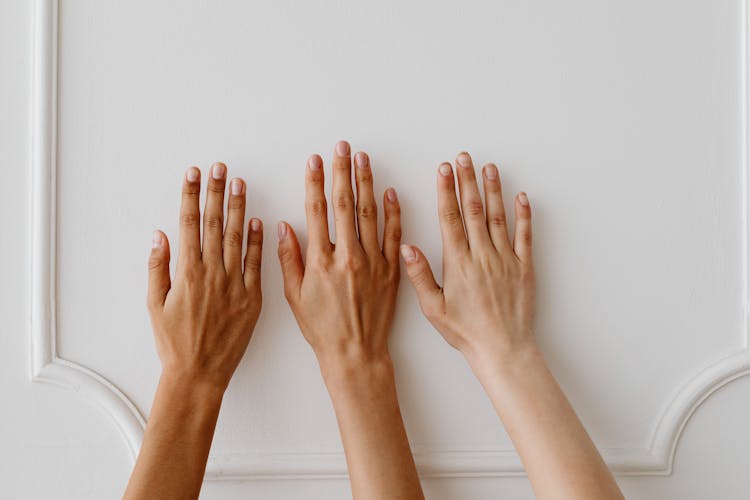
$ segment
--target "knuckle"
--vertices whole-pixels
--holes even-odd
[[[151,271],[157,270],[163,266],[164,262],[161,258],[154,256],[153,256],[148,259],[148,270]]]
[[[248,245],[251,246],[255,246],[262,245],[263,239],[262,233],[258,233],[252,232],[248,239]]]
[[[477,217],[482,216],[484,212],[484,208],[482,202],[479,200],[470,200],[466,202],[464,207],[464,211],[466,215],[473,218]]]
[[[223,224],[222,217],[215,215],[210,215],[206,214],[204,221],[204,225],[206,229],[215,229],[222,228]]]
[[[357,181],[361,184],[367,185],[372,183],[373,178],[372,173],[370,169],[361,169],[357,168]]]
[[[507,227],[507,219],[505,214],[491,214],[489,220],[490,225],[500,227]]]
[[[334,197],[334,207],[337,209],[347,209],[351,208],[353,201],[352,194],[344,192],[340,192],[342,193],[337,193]]]
[[[230,197],[230,198],[227,204],[228,209],[232,210],[241,209],[244,207],[245,203],[245,198],[242,196],[236,196],[238,195]]]
[[[253,255],[246,258],[245,269],[247,273],[247,271],[256,272],[260,271],[261,267],[261,257]],[[287,260],[288,262],[288,257]]]
[[[288,264],[294,257],[292,250],[288,248],[280,248],[278,252],[278,256],[281,264],[284,265]],[[252,255],[247,257],[248,260],[252,258]]]
[[[227,231],[225,235],[225,246],[234,248],[242,246],[243,237],[241,233],[237,231]]]
[[[225,186],[223,181],[216,180],[212,179],[208,184],[207,189],[210,192],[217,193],[223,195],[225,190]]]
[[[449,208],[443,210],[441,215],[444,222],[450,225],[459,225],[461,222],[461,214],[457,208]]]
[[[398,243],[402,240],[402,231],[400,227],[395,227],[388,230],[385,234],[385,238],[390,241]]]
[[[185,213],[181,214],[180,219],[180,223],[182,227],[191,228],[197,226],[199,222],[199,218],[197,213]]]
[[[341,264],[344,269],[349,272],[356,273],[362,270],[364,265],[363,259],[358,255],[354,253],[346,253],[342,259]]]
[[[532,238],[532,233],[530,230],[526,229],[526,230],[519,231],[519,237],[521,242],[529,246],[532,242],[533,236]]]
[[[315,199],[308,202],[307,207],[308,212],[313,216],[325,216],[327,212],[327,205],[326,201],[323,197],[322,199]]]
[[[363,203],[358,206],[358,218],[363,219],[369,220],[375,218],[377,215],[377,208],[374,204],[370,203]]]

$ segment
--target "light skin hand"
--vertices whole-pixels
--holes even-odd
[[[233,179],[230,184],[225,225],[224,204],[227,167],[218,162],[210,168],[201,237],[199,200],[201,171],[194,166],[187,170],[183,183],[180,222],[179,254],[173,282],[169,272],[170,248],[166,234],[155,231],[149,265],[148,307],[152,323],[157,351],[162,364],[162,372],[138,459],[124,497],[128,499],[155,498],[198,498],[214,430],[224,392],[246,349],[261,309],[260,269],[263,225],[259,219],[251,219],[247,228],[247,248],[244,244],[246,185],[242,179]]]
[[[443,245],[443,287],[439,286],[423,253],[416,246],[402,245],[401,251],[409,277],[415,288],[421,308],[426,317],[451,345],[462,352],[485,389],[522,459],[537,497],[541,499],[621,499],[622,495],[611,474],[553,376],[536,344],[533,333],[535,297],[535,278],[532,257],[531,208],[526,193],[520,193],[514,198],[515,220],[515,235],[509,238],[498,170],[493,163],[483,167],[484,204],[481,197],[472,160],[468,153],[461,153],[456,160],[455,176],[451,163],[441,164],[438,169],[438,209]],[[456,196],[456,176],[460,197]]]
[[[335,409],[346,454],[354,497],[358,499],[392,498],[423,498],[398,405],[392,364],[388,348],[388,338],[392,323],[399,277],[400,209],[395,190],[391,188],[384,193],[384,232],[381,246],[377,228],[377,204],[374,196],[372,170],[367,153],[357,153],[354,157],[356,201],[352,186],[350,145],[342,141],[336,145],[332,166],[332,198],[336,239],[335,245],[330,242],[324,182],[323,159],[316,154],[308,159],[305,176],[308,241],[305,262],[294,230],[285,222],[279,223],[279,257],[284,277],[285,294],[305,338],[313,348]]]
[[[417,290],[421,308],[427,318],[452,346],[471,358],[480,356],[486,352],[506,353],[527,347],[533,343],[532,327],[535,289],[533,263],[531,257],[531,211],[527,196],[522,192],[515,198],[516,230],[512,244],[508,237],[506,217],[497,167],[491,163],[483,168],[486,210],[479,191],[474,168],[468,155],[459,155],[457,172],[460,203],[456,196],[453,168],[449,163],[442,163],[438,169],[439,216],[444,248],[444,287],[438,286],[423,254],[416,247],[404,245],[402,251],[411,280]]]

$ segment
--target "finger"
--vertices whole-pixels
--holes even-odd
[[[354,157],[357,194],[356,206],[357,214],[357,221],[359,236],[359,240],[366,253],[370,255],[376,255],[380,254],[380,248],[378,240],[377,225],[377,215],[378,210],[374,195],[373,184],[373,179],[369,157],[365,152],[359,152]]]
[[[401,252],[409,279],[414,287],[422,310],[426,317],[430,318],[442,310],[443,298],[442,290],[435,280],[434,275],[427,260],[422,252],[414,246],[408,245],[401,245]]]
[[[260,287],[263,237],[263,225],[261,220],[257,218],[251,218],[248,224],[248,228],[247,249],[244,264],[244,281],[246,288]]]
[[[236,178],[230,182],[230,193],[227,205],[227,220],[223,238],[223,256],[224,266],[228,276],[239,278],[242,273],[242,260],[244,237],[244,221],[246,202],[246,187],[245,183],[242,179]]]
[[[515,222],[514,250],[519,260],[525,263],[531,264],[532,260],[532,232],[531,209],[526,193],[522,192],[517,195],[515,202],[515,211],[516,215]]]
[[[169,266],[170,258],[170,249],[168,240],[166,236],[163,232],[156,230],[153,234],[151,252],[148,263],[148,287],[147,300],[149,309],[154,310],[162,307],[171,285]]]
[[[359,244],[356,232],[354,210],[354,197],[352,192],[350,146],[346,141],[341,141],[336,145],[332,168],[333,172],[332,185],[332,199],[336,233],[335,240],[336,248],[352,248]]]
[[[315,154],[308,159],[306,171],[306,201],[305,205],[308,234],[308,252],[329,252],[331,248],[328,225],[327,205],[324,190],[324,176],[323,163],[322,159],[319,155]]]
[[[456,195],[454,177],[452,168],[449,163],[444,163],[439,166],[438,185],[438,209],[441,233],[444,247],[449,250],[458,251],[464,251],[468,249],[468,244],[465,233],[463,222]]]
[[[484,208],[478,187],[475,171],[471,157],[468,153],[463,152],[458,155],[456,162],[457,166],[457,173],[463,220],[468,238],[469,247],[475,249],[488,246],[491,242],[488,231],[484,213]]]
[[[222,163],[214,163],[210,169],[210,175],[207,184],[207,192],[203,220],[203,242],[202,249],[203,261],[208,264],[216,264],[222,261],[222,245],[224,222],[224,197],[226,173],[226,166]]]
[[[295,301],[299,296],[304,270],[298,239],[292,228],[284,221],[278,223],[278,236],[279,240],[278,255],[283,275],[285,295],[289,302]]]
[[[502,194],[502,186],[497,167],[496,165],[489,163],[483,168],[486,215],[487,224],[491,240],[496,249],[503,253],[509,252],[511,248],[507,225],[507,221]]]
[[[180,212],[180,231],[179,242],[178,271],[185,266],[192,266],[201,261],[200,232],[200,212],[199,207],[200,185],[200,170],[196,167],[190,167],[187,171],[183,185]]]
[[[402,233],[400,211],[400,204],[395,189],[391,187],[386,190],[384,196],[384,210],[385,218],[383,232],[383,254],[389,264],[397,269],[399,268],[398,253],[401,242]]]

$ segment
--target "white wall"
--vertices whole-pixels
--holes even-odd
[[[424,4],[322,2],[317,9],[276,2],[185,4],[181,10],[145,3],[62,1],[60,10],[57,223],[58,354],[107,376],[146,415],[158,371],[143,307],[144,262],[151,228],[156,224],[175,235],[176,183],[185,165],[221,159],[250,181],[251,209],[272,224],[279,217],[302,222],[300,168],[308,151],[326,152],[340,136],[370,151],[377,163],[380,186],[396,185],[405,207],[406,238],[421,243],[433,259],[439,255],[432,193],[434,165],[466,147],[482,161],[499,161],[509,190],[527,189],[537,209],[541,298],[539,336],[554,369],[596,439],[616,468],[640,474],[649,468],[641,450],[670,448],[670,435],[699,399],[730,374],[718,361],[744,347],[744,244],[742,35],[740,2],[577,2]],[[0,498],[115,498],[122,492],[132,462],[115,420],[77,392],[30,382],[30,199],[31,7],[25,2],[5,2],[0,13],[1,190],[0,297],[3,414],[0,429]],[[311,357],[281,299],[272,243],[265,251],[266,307],[256,336],[230,392],[212,453],[215,472],[235,459],[245,480],[207,482],[204,497],[338,498],[348,495],[345,480],[256,480],[255,452],[336,452],[338,443],[334,422]],[[393,346],[399,369],[402,402],[412,440],[426,461],[446,458],[461,461],[491,449],[490,463],[510,472],[518,465],[486,402],[460,360],[419,317],[411,291],[404,286]],[[619,478],[629,498],[745,498],[750,381],[745,377],[720,389],[698,408],[679,439],[671,476]],[[525,478],[426,479],[430,498],[531,498]],[[701,378],[701,370],[714,366],[715,375]],[[732,370],[744,374],[742,358]]]

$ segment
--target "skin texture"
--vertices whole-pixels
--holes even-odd
[[[332,195],[336,240],[335,246],[329,239],[327,206],[324,190],[323,158],[314,154],[308,161],[305,174],[308,241],[304,263],[296,233],[287,223],[281,222],[278,227],[279,243],[278,253],[284,277],[285,294],[302,332],[315,353],[335,410],[347,459],[353,495],[357,499],[422,499],[423,495],[405,431],[398,403],[393,368],[387,342],[391,327],[399,279],[400,209],[395,191],[391,188],[385,192],[383,200],[385,218],[382,246],[379,242],[377,226],[377,207],[373,191],[372,172],[368,156],[364,153],[355,154],[356,202],[352,187],[352,162],[349,143],[337,143],[332,164]]]
[[[201,241],[199,197],[201,187],[200,172],[195,166],[187,170],[183,184],[180,217],[179,253],[174,280],[169,276],[170,248],[166,234],[155,231],[149,263],[148,305],[158,354],[162,364],[162,371],[137,462],[124,495],[124,499],[147,499],[160,498],[191,499],[198,498],[210,447],[224,392],[246,349],[261,309],[260,267],[262,240],[262,222],[252,218],[247,227],[247,244],[243,259],[246,194],[246,183],[241,179],[233,179],[230,184],[225,223],[224,204],[227,167],[219,162],[210,167]]]
[[[611,474],[549,369],[534,340],[533,325],[535,298],[535,283],[532,253],[531,208],[525,192],[514,198],[515,218],[515,235],[509,238],[499,175],[496,165],[488,164],[483,168],[484,204],[481,197],[472,160],[468,153],[460,153],[456,161],[456,176],[450,163],[442,163],[438,169],[438,208],[443,245],[443,287],[439,286],[423,253],[415,246],[403,245],[401,251],[409,277],[416,291],[422,312],[450,345],[462,352],[487,393],[521,457],[536,495],[540,499],[623,499]],[[456,195],[455,177],[457,177],[460,202]]]

